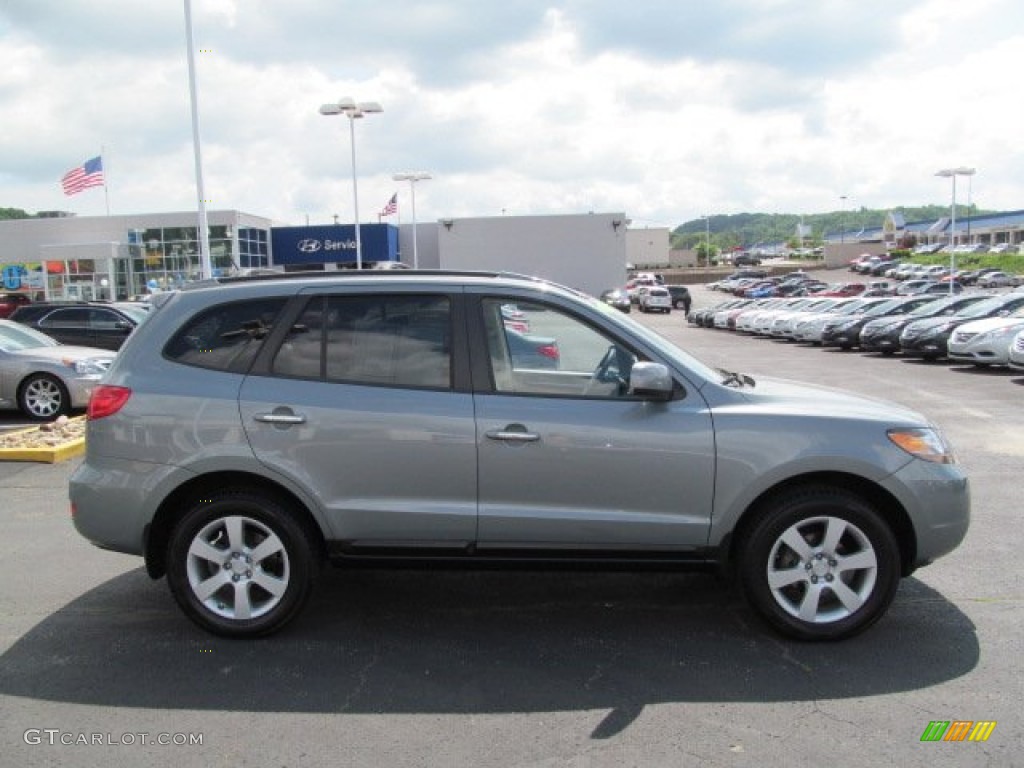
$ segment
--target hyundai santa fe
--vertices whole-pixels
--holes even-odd
[[[880,619],[894,598],[899,579],[959,546],[969,525],[968,480],[936,425],[906,407],[823,388],[709,368],[657,334],[596,299],[542,281],[499,274],[398,271],[232,279],[169,294],[129,338],[89,402],[86,457],[70,481],[71,510],[77,531],[99,547],[142,556],[151,577],[164,577],[185,615],[210,632],[232,636],[264,636],[293,620],[309,598],[320,564],[615,565],[718,569],[733,574],[754,611],[780,632],[799,639],[830,640],[851,636]],[[515,305],[553,353],[516,354],[502,308]]]

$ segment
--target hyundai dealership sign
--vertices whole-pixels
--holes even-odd
[[[273,227],[271,233],[274,265],[298,265],[332,263],[353,263],[357,262],[355,231],[354,225],[324,225],[296,227]],[[360,228],[363,262],[398,261],[398,228],[387,224],[362,224]]]

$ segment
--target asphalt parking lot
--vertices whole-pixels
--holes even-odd
[[[1024,460],[1024,375],[812,348],[689,327],[680,314],[635,316],[708,363],[760,377],[776,375],[843,387],[917,407],[941,426],[972,477],[973,525],[962,548],[903,582],[890,613],[866,634],[841,644],[789,643],[763,628],[728,586],[714,576],[663,573],[327,571],[310,608],[282,634],[260,641],[227,641],[204,634],[183,618],[162,582],[149,581],[138,559],[93,549],[74,532],[67,513],[66,482],[78,459],[55,465],[0,463],[3,503],[0,664],[0,765],[350,766],[689,766],[693,765],[1004,766],[1024,764],[1021,717],[1022,597],[1019,554],[1024,548],[1018,496]],[[930,721],[996,721],[985,743],[921,743]],[[697,307],[723,297],[694,287]],[[162,733],[170,742],[202,739],[202,744],[154,744]]]

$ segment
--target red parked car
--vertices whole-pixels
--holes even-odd
[[[32,302],[29,296],[23,293],[13,292],[0,292],[0,318],[8,318],[19,307]]]
[[[866,289],[866,285],[862,283],[855,283],[839,283],[828,286],[825,290],[817,292],[813,296],[820,297],[851,297],[861,295]]]

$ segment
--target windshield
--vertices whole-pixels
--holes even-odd
[[[4,321],[0,328],[0,350],[7,352],[12,352],[43,347],[59,346],[58,342],[52,338],[42,333],[16,323]]]
[[[963,301],[959,296],[952,299],[941,299],[921,305],[912,310],[907,314],[911,316],[929,316],[933,314],[940,314],[947,308]]]
[[[975,317],[982,318],[1000,310],[1006,302],[1005,296],[997,296],[992,298],[978,303],[962,310],[957,313],[957,317]]]
[[[853,314],[864,304],[864,300],[853,300],[846,303],[839,304],[827,310],[829,314],[842,315]]]
[[[884,315],[888,312],[901,306],[906,303],[903,299],[893,299],[869,306],[863,310],[863,314],[869,316]]]
[[[149,315],[149,310],[138,307],[122,304],[117,307],[123,314],[127,316],[137,324],[142,323]]]

